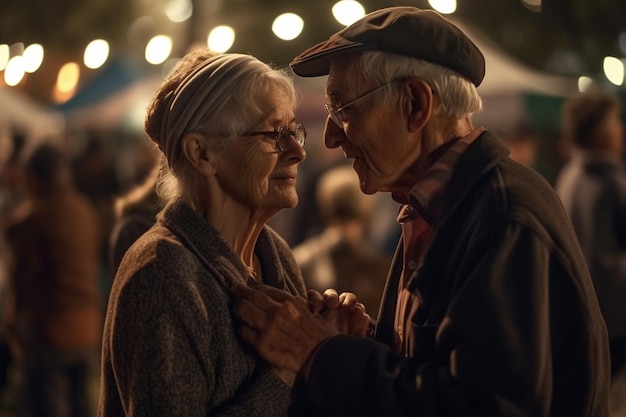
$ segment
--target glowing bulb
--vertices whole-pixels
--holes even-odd
[[[624,63],[620,59],[613,57],[608,56],[604,58],[603,67],[605,75],[610,82],[616,85],[621,86],[624,81]]]
[[[57,89],[62,93],[68,93],[74,90],[78,83],[80,75],[80,68],[78,64],[74,62],[69,62],[64,64],[59,71],[57,78]]]
[[[108,58],[109,54],[109,45],[107,41],[100,39],[96,39],[89,43],[85,50],[83,59],[85,66],[91,69],[95,69],[101,67],[105,63]]]
[[[4,70],[6,67],[9,61],[10,55],[10,48],[8,44],[0,44],[0,71]]]
[[[361,18],[365,15],[365,10],[363,6],[357,1],[351,0],[343,0],[334,4],[332,8],[332,13],[336,20],[343,25],[348,26]]]
[[[15,56],[9,60],[6,66],[4,75],[5,83],[9,86],[14,86],[18,84],[23,78],[25,74],[24,61],[23,56],[19,55]]]
[[[581,76],[578,80],[578,88],[579,92],[584,92],[592,85],[593,81],[590,77],[585,76]]]
[[[299,36],[303,29],[304,23],[303,19],[299,16],[293,13],[285,13],[278,16],[274,21],[272,25],[272,30],[275,35],[279,38],[285,40],[292,40]]]
[[[43,61],[44,55],[44,51],[43,47],[39,44],[31,44],[25,49],[23,54],[24,62],[24,68],[27,73],[33,73],[39,69]]]
[[[172,48],[172,42],[171,38],[165,35],[157,35],[150,40],[147,45],[145,51],[145,55],[146,61],[153,65],[157,65],[162,63],[167,60],[171,52]]]
[[[187,20],[192,16],[193,10],[193,6],[190,0],[170,0],[167,5],[165,9],[165,13],[171,22],[183,22]]]
[[[429,0],[430,5],[438,12],[444,14],[450,14],[455,12],[457,5],[456,0]]]
[[[231,27],[227,26],[218,26],[211,30],[208,36],[207,43],[210,50],[221,53],[228,51],[232,46],[234,42],[235,38],[235,32]]]

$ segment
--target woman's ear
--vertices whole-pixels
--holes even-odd
[[[422,129],[430,119],[433,111],[433,93],[429,84],[422,79],[417,77],[411,77],[404,83],[404,90],[406,93],[410,104],[407,106],[408,128],[412,131],[416,131]]]
[[[214,153],[211,150],[210,141],[200,134],[193,132],[188,132],[183,137],[181,141],[182,152],[192,167],[201,174],[206,176],[213,175],[216,173],[215,161],[213,157]]]

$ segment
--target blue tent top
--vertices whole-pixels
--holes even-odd
[[[71,99],[64,103],[57,106],[58,109],[64,112],[72,111],[82,107],[86,107],[96,103],[117,92],[122,90],[132,84],[144,75],[138,68],[134,67],[131,63],[120,60],[112,60],[104,67],[77,92]]]

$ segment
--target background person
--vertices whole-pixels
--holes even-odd
[[[560,173],[555,187],[570,217],[590,269],[591,276],[608,329],[611,355],[611,372],[614,377],[626,363],[626,171],[623,160],[624,146],[624,128],[620,115],[621,105],[617,97],[609,93],[598,91],[592,91],[571,97],[563,107],[563,132],[576,149],[574,155]]]
[[[291,77],[286,71],[275,70],[251,56],[238,54],[214,54],[207,50],[197,50],[186,55],[166,77],[149,106],[145,124],[146,132],[161,150],[166,161],[163,174],[158,180],[157,191],[166,203],[155,224],[132,245],[123,258],[114,281],[105,323],[99,416],[266,416],[287,415],[295,373],[270,366],[240,340],[233,326],[229,288],[235,282],[251,285],[263,283],[305,300],[305,288],[300,272],[286,243],[265,223],[281,209],[294,207],[298,200],[296,185],[298,165],[305,157],[304,144],[306,133],[295,117],[296,97]]]
[[[53,145],[44,144],[35,148],[27,158],[25,167],[28,196],[28,209],[18,221],[6,226],[6,238],[11,251],[11,262],[6,325],[13,356],[19,367],[21,385],[17,411],[20,416],[86,417],[93,415],[90,378],[96,367],[102,332],[102,303],[97,283],[97,273],[99,262],[99,227],[95,210],[89,201],[73,187],[65,154]]]
[[[114,277],[122,259],[129,247],[144,233],[152,227],[156,220],[156,216],[162,207],[156,191],[156,183],[160,170],[158,162],[145,179],[139,184],[117,199],[115,206],[115,221],[110,236],[110,246],[109,259],[110,267]]]
[[[355,294],[371,316],[376,317],[390,261],[387,256],[375,250],[368,240],[368,228],[376,201],[376,197],[365,195],[360,191],[358,178],[351,167],[345,165],[331,168],[320,177],[317,186],[316,198],[325,227],[321,232],[307,239],[293,249],[294,256],[302,271],[307,287],[320,291],[333,288],[340,292],[351,292]]]
[[[269,362],[301,373],[300,389],[310,395],[312,402],[330,414],[349,416],[607,416],[608,408],[609,363],[606,331],[585,261],[570,223],[553,188],[539,174],[509,158],[507,149],[493,133],[473,126],[470,116],[482,106],[476,88],[485,76],[484,56],[463,32],[435,12],[411,7],[393,7],[375,11],[292,60],[292,67],[298,76],[328,76],[326,88],[328,118],[323,139],[328,148],[341,148],[359,176],[363,193],[388,192],[402,206],[398,217],[403,233],[386,287],[374,340],[343,335],[306,310],[298,300],[267,287],[251,288],[235,285],[233,291],[238,298],[234,312],[242,320],[241,333]]]

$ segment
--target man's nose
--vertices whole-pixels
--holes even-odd
[[[341,129],[327,116],[324,133],[324,142],[326,147],[330,149],[336,148],[340,146],[341,142],[345,141],[345,132]]]

